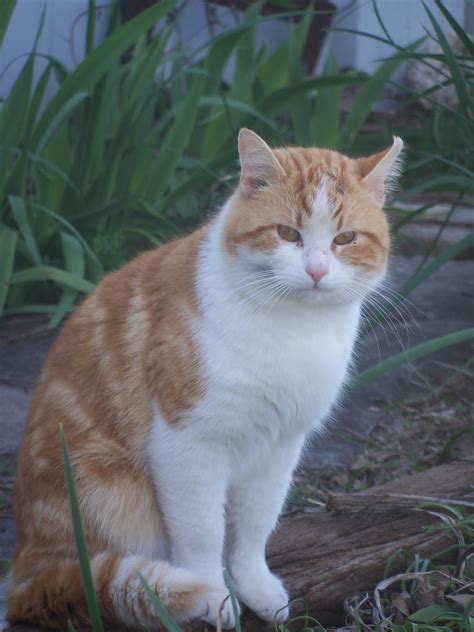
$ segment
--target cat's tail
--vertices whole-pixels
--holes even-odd
[[[194,573],[181,569],[163,561],[150,561],[138,556],[120,557],[112,554],[104,553],[91,558],[91,567],[95,589],[102,619],[105,624],[139,627],[143,624],[156,625],[157,617],[137,573],[140,572],[163,605],[178,623],[184,621],[205,617],[209,606],[207,588]],[[33,563],[28,573],[22,572],[19,579],[14,563],[7,617],[11,623],[33,623],[47,628],[66,629],[69,621],[75,626],[91,624],[78,560],[62,559],[37,567]]]

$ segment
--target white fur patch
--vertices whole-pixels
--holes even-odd
[[[147,563],[141,556],[128,556],[121,560],[118,567],[116,575],[110,586],[110,595],[116,612],[119,618],[127,625],[132,626],[137,624],[137,620],[133,613],[134,613],[135,594],[139,586],[139,579],[136,574],[137,570],[142,572]],[[125,600],[123,598],[123,589],[124,583],[132,576],[129,582]]]

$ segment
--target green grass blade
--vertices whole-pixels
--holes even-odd
[[[29,282],[47,281],[51,281],[61,286],[73,289],[86,294],[94,290],[95,286],[94,284],[82,278],[52,266],[37,266],[39,267],[30,268],[13,273],[11,277],[10,283],[13,284]]]
[[[379,363],[360,373],[354,379],[351,384],[351,388],[357,388],[376,379],[382,375],[403,365],[452,345],[469,340],[474,339],[474,328],[468,328],[456,332],[438,337],[419,344],[403,352],[393,355]]]
[[[61,168],[56,164],[36,154],[28,154],[28,157],[36,168],[41,171],[47,176],[52,173],[64,181],[75,195],[80,206],[84,207],[84,199],[81,191],[71,179],[66,171]]]
[[[364,85],[349,111],[346,119],[341,131],[340,144],[340,149],[347,150],[352,145],[361,127],[371,112],[374,104],[394,72],[405,58],[402,56],[396,56],[382,63],[377,70]],[[418,42],[407,48],[411,50],[421,42]]]
[[[299,98],[293,100],[290,108],[292,124],[291,124],[294,140],[298,146],[305,145],[309,143],[311,120],[311,100],[309,91],[300,94]],[[305,78],[304,70],[298,53],[296,32],[297,28],[295,24],[290,24],[288,34],[288,61],[290,84],[301,83]]]
[[[148,188],[148,198],[152,203],[162,196],[169,186],[177,164],[186,146],[193,131],[198,109],[198,104],[204,85],[205,75],[199,74],[193,78],[193,83],[186,98],[176,116],[175,120],[166,133],[160,148],[160,153],[154,169],[153,179]]]
[[[4,227],[0,229],[0,251],[1,255],[0,266],[0,317],[2,316],[12,277],[18,232]]]
[[[453,244],[422,268],[404,284],[400,291],[405,297],[443,265],[443,264],[452,259],[464,250],[474,244],[474,231],[465,237],[454,244]]]
[[[208,97],[202,97],[199,101],[199,106],[210,106],[214,108],[220,108],[220,111],[216,111],[207,118],[200,121],[200,125],[205,125],[219,117],[224,115],[224,109],[234,110],[252,117],[256,120],[261,122],[264,126],[275,133],[279,134],[277,124],[268,117],[265,116],[252,106],[242,101],[231,98],[226,98],[224,102],[224,97],[210,96]]]
[[[24,199],[16,196],[10,195],[8,199],[12,213],[16,221],[21,234],[25,242],[28,251],[33,262],[38,266],[42,265],[42,259],[37,245],[35,236],[29,221],[27,213]]]
[[[322,88],[318,91],[315,105],[312,112],[311,129],[311,143],[318,147],[323,147],[331,149],[337,149],[339,145],[339,133],[340,125],[342,85],[335,85]],[[337,76],[338,72],[337,62],[334,54],[330,53],[324,71],[323,76]]]
[[[470,117],[470,112],[472,105],[472,98],[469,92],[468,84],[460,68],[455,55],[443,31],[434,16],[424,2],[423,4],[425,9],[435,31],[437,40],[441,47],[444,53],[446,63],[451,73],[452,80],[458,96],[459,104],[466,116]]]
[[[142,585],[149,599],[155,613],[168,632],[182,632],[181,629],[174,620],[163,605],[157,596],[153,591],[141,573],[137,571],[137,574]]]
[[[76,276],[83,278],[85,270],[85,262],[83,249],[80,243],[75,237],[68,233],[61,231],[61,239],[66,270]],[[55,327],[59,324],[66,314],[71,311],[77,297],[77,291],[70,288],[66,288],[58,304],[54,314],[49,323],[49,327]]]
[[[96,16],[96,0],[89,0],[88,4],[87,25],[86,32],[85,51],[85,55],[91,53],[94,47],[95,36]]]
[[[241,632],[241,625],[239,611],[238,602],[234,587],[229,572],[224,568],[224,580],[229,591],[230,595],[231,603],[235,621],[235,628],[236,632]]]
[[[23,304],[16,307],[6,308],[3,312],[3,316],[9,316],[21,314],[51,314],[55,312],[56,306],[55,304]]]
[[[468,190],[472,189],[472,184],[473,182],[472,177],[468,177],[454,174],[450,174],[446,175],[442,175],[431,178],[425,179],[421,182],[405,190],[398,198],[406,198],[415,193],[419,193],[425,191],[429,191],[435,188],[440,189],[440,188],[451,189],[465,188]]]
[[[320,77],[312,78],[286,86],[268,94],[261,99],[258,104],[258,109],[267,114],[277,111],[287,105],[302,94],[306,94],[310,90],[323,88],[327,86],[334,86],[338,85],[343,86],[351,84],[355,84],[367,81],[364,77],[351,75],[343,75],[334,77]]]
[[[27,114],[27,120],[23,137],[21,140],[21,150],[19,158],[15,163],[6,187],[7,192],[14,190],[20,196],[25,197],[28,189],[29,180],[28,180],[30,164],[30,153],[31,139],[37,117],[53,68],[50,62],[39,79],[32,95]]]
[[[0,113],[0,200],[3,196],[2,191],[4,188],[6,179],[13,164],[14,153],[21,144],[22,137],[27,124],[27,116],[32,86],[34,65],[34,55],[31,53],[22,69],[2,106]]]
[[[51,217],[61,225],[68,229],[80,242],[86,253],[87,252],[90,258],[95,261],[97,265],[101,267],[100,261],[93,251],[89,245],[72,223],[51,209],[40,204],[34,204],[33,205],[35,209]]]
[[[73,524],[76,546],[79,559],[82,578],[87,604],[93,632],[103,632],[103,626],[95,593],[92,575],[90,566],[86,540],[84,534],[84,528],[81,516],[71,463],[66,439],[62,423],[59,428],[67,486],[69,496],[72,520]]]
[[[1,46],[12,15],[16,5],[16,0],[2,0],[1,6],[0,17],[0,46]]]
[[[71,114],[78,106],[83,101],[88,97],[88,92],[78,92],[65,102],[57,111],[47,127],[44,130],[42,134],[38,137],[33,145],[33,152],[40,155],[57,129]]]
[[[80,92],[90,92],[97,81],[109,71],[118,62],[120,55],[142,35],[159,21],[175,7],[175,0],[161,0],[159,4],[154,5],[114,31],[101,45],[94,49],[76,69],[65,79],[57,93],[50,102],[38,123],[35,137],[32,141],[36,144],[57,114],[74,95]]]
[[[467,34],[440,0],[435,0],[435,3],[438,9],[443,15],[452,28],[454,32],[455,32],[466,49],[471,56],[474,57],[474,44],[470,36]]]

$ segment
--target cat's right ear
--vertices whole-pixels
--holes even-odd
[[[251,130],[243,128],[239,131],[238,140],[238,145],[241,170],[240,181],[240,188],[245,195],[250,197],[254,195],[261,186],[272,180],[277,179],[284,174],[283,169],[271,149],[264,140]]]

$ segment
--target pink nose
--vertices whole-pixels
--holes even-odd
[[[316,286],[321,280],[328,272],[328,268],[324,266],[310,266],[306,268],[306,272],[312,279]]]

